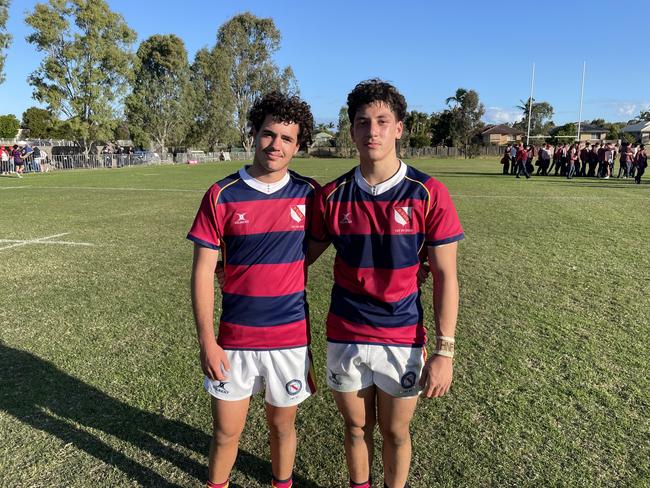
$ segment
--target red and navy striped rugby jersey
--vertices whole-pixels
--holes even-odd
[[[423,314],[417,282],[417,273],[421,256],[426,254],[426,246],[437,246],[461,240],[464,235],[455,207],[445,186],[431,177],[401,162],[399,171],[387,181],[373,187],[364,180],[358,167],[323,187],[318,196],[310,229],[310,238],[321,241],[331,240],[337,251],[334,267],[334,281],[327,323],[327,339],[332,342],[419,346],[426,342],[426,333],[423,323]]]
[[[222,293],[222,310],[217,341],[224,349],[280,349],[308,345],[310,340],[308,314],[305,293],[306,270],[305,265],[306,235],[316,189],[320,188],[316,182],[291,171],[278,183],[267,185],[255,180],[243,169],[214,184],[206,193],[187,237],[199,245],[220,250],[223,256],[225,281]]]

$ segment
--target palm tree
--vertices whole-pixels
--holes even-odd
[[[463,99],[467,93],[467,90],[466,90],[462,88],[458,88],[456,91],[455,96],[449,97],[448,97],[445,102],[448,106],[450,103],[454,103],[456,107],[462,104]]]

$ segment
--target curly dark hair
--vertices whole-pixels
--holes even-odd
[[[348,111],[348,116],[351,123],[354,123],[354,119],[357,112],[362,106],[378,102],[383,102],[389,107],[395,115],[398,121],[405,120],[407,104],[403,95],[391,84],[379,79],[375,78],[360,82],[348,95],[347,99]]]
[[[300,146],[306,145],[312,143],[312,134],[314,122],[310,106],[296,95],[287,95],[277,91],[273,91],[266,94],[261,98],[255,101],[248,114],[248,120],[251,132],[255,131],[259,131],[266,117],[270,114],[275,120],[286,123],[295,123],[299,125],[298,141]]]

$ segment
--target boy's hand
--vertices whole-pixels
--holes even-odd
[[[420,263],[420,265],[417,272],[417,283],[419,289],[427,280],[428,276],[430,272],[430,268],[429,263],[425,261],[425,262]]]
[[[215,269],[215,273],[220,290],[224,291],[223,290],[225,279],[224,267],[223,260],[222,262],[221,260],[217,262]]]
[[[223,381],[225,380],[230,369],[229,361],[224,351],[220,346],[215,342],[201,347],[201,351],[200,355],[201,365],[204,374],[212,381],[216,380]]]
[[[436,355],[432,355],[427,361],[423,369],[419,384],[422,389],[421,395],[426,398],[437,397],[441,397],[445,395],[449,389],[452,382],[453,372],[453,363],[452,359],[444,356]]]

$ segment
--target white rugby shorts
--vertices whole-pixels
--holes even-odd
[[[295,348],[275,350],[224,350],[230,363],[230,371],[226,372],[227,377],[224,381],[204,379],[204,386],[209,394],[220,400],[233,401],[244,399],[258,393],[265,385],[265,402],[277,407],[287,407],[299,404],[316,391],[311,368],[311,355],[307,346]]]
[[[421,374],[426,358],[426,350],[422,347],[411,347],[328,342],[327,359],[328,372],[327,377],[328,384],[334,391],[345,392],[358,391],[373,385],[392,396],[397,397],[411,397],[419,395],[421,389],[419,385]]]

